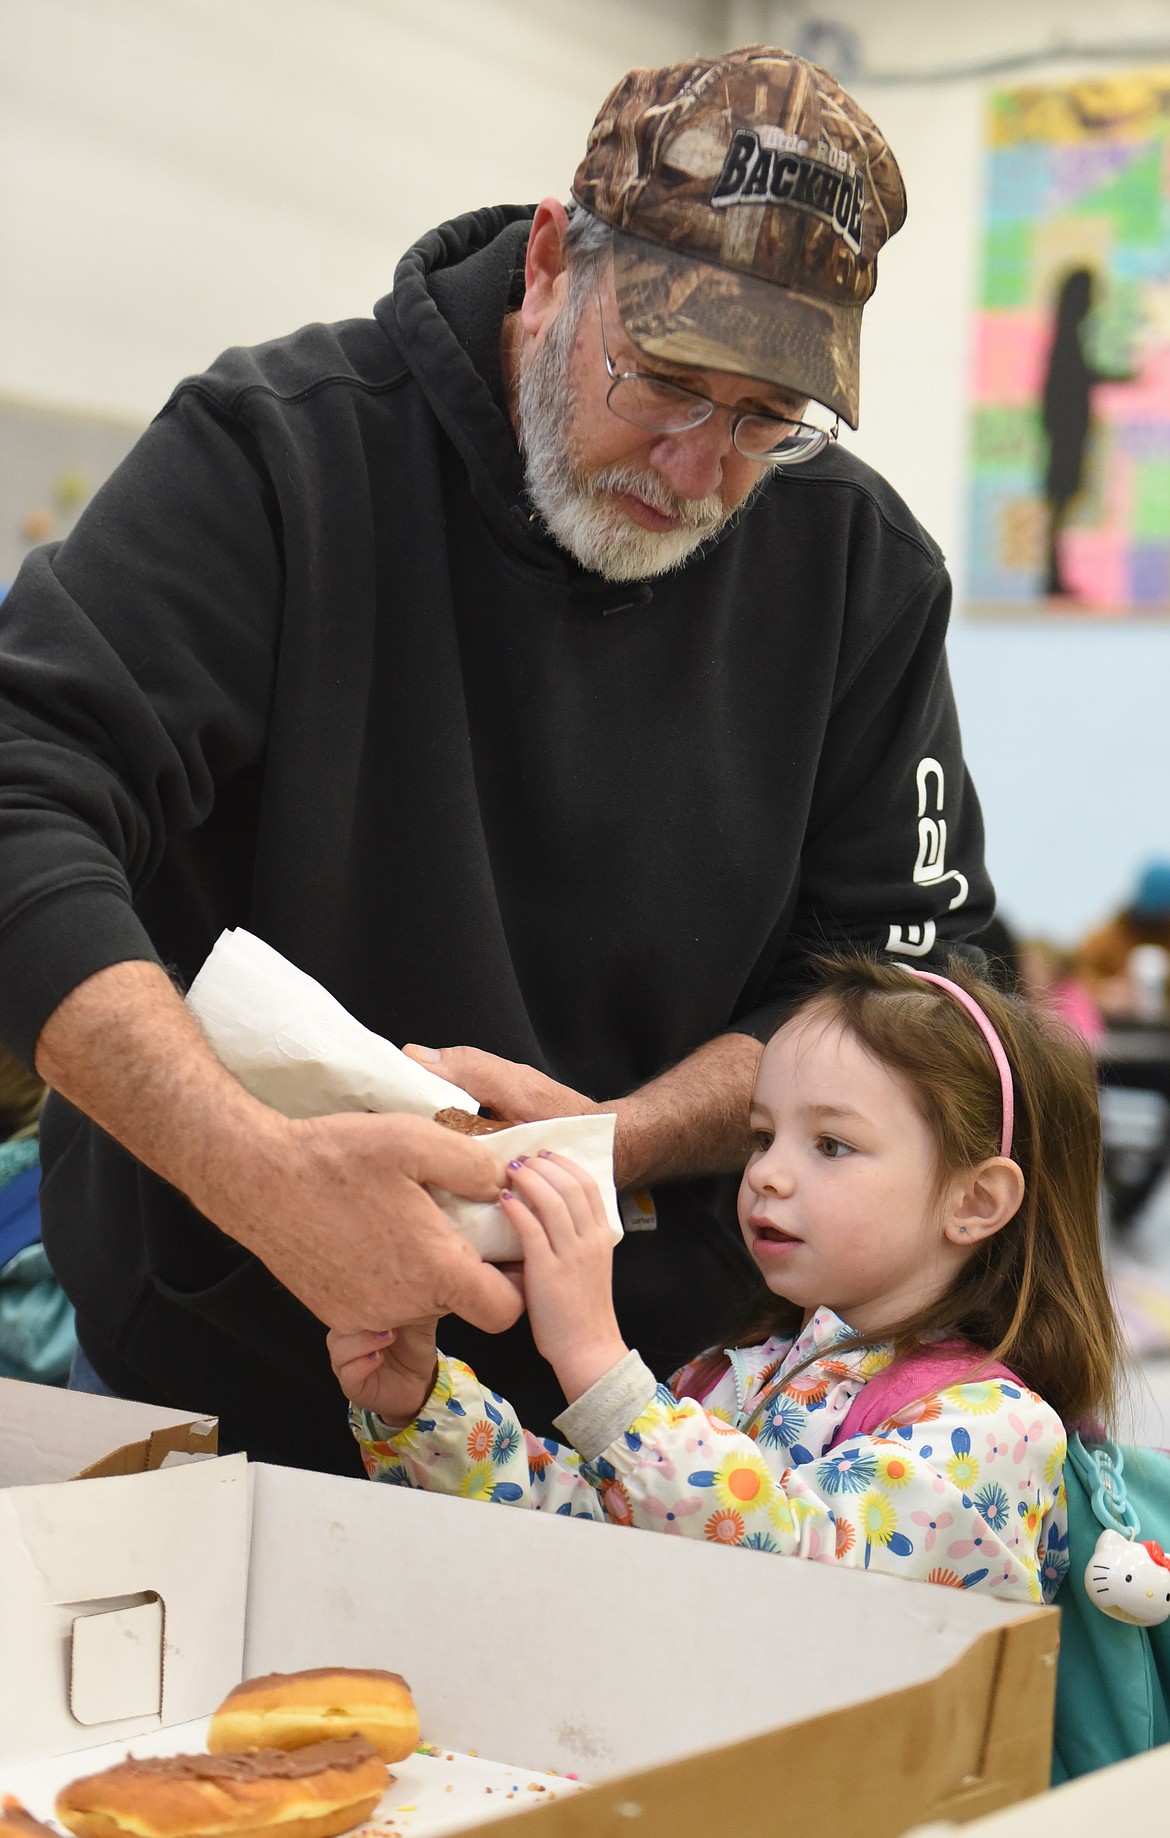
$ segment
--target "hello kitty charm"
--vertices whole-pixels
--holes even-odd
[[[1113,1530],[1106,1530],[1101,1533],[1084,1574],[1084,1586],[1089,1597],[1104,1614],[1130,1625],[1149,1627],[1158,1625],[1170,1618],[1170,1559],[1154,1541],[1141,1542]]]

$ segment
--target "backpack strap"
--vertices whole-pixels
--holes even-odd
[[[675,1383],[679,1388],[677,1395],[688,1397],[702,1404],[721,1380],[731,1369],[731,1361],[725,1351],[716,1349],[699,1357],[681,1369],[676,1376]]]
[[[896,1360],[866,1382],[853,1399],[828,1448],[856,1436],[870,1435],[879,1425],[908,1406],[948,1386],[963,1383],[977,1375],[980,1381],[1004,1379],[1019,1385],[1021,1381],[1007,1366],[989,1361],[979,1349],[963,1342],[946,1342],[930,1349],[923,1349]]]

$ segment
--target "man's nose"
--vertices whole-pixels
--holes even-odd
[[[722,482],[724,461],[732,445],[732,416],[724,409],[717,407],[715,413],[697,427],[662,436],[653,446],[649,456],[651,464],[671,490],[681,497],[697,500],[716,495]]]

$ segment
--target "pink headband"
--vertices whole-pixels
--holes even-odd
[[[953,981],[941,975],[903,963],[902,967],[910,973],[947,991],[971,1016],[983,1035],[991,1052],[1000,1079],[1002,1106],[1002,1123],[1000,1155],[1010,1157],[1013,1135],[1014,1113],[1014,1096],[1012,1075],[1007,1057],[997,1032],[983,1009],[970,994]]]

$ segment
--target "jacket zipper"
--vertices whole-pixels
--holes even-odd
[[[745,1412],[747,1394],[750,1387],[750,1379],[747,1371],[743,1350],[736,1348],[725,1349],[730,1362],[735,1381],[737,1408],[732,1427],[742,1432],[750,1418]]]

